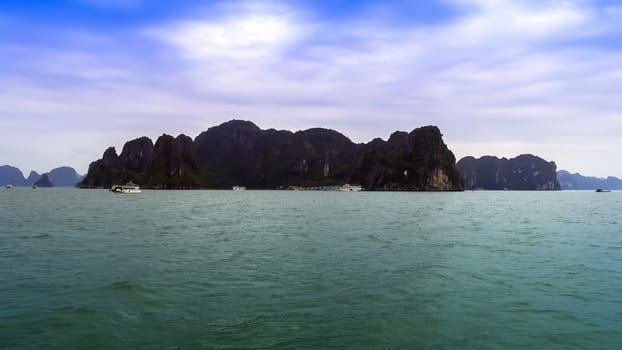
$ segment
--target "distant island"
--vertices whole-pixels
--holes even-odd
[[[148,137],[141,137],[126,143],[119,155],[113,146],[105,151],[102,158],[90,164],[88,173],[79,186],[85,188],[106,188],[114,184],[134,181],[144,188],[161,189],[230,188],[237,185],[252,188],[274,188],[332,186],[348,183],[360,185],[367,190],[435,191],[464,191],[464,180],[455,165],[455,157],[443,141],[441,131],[435,126],[424,126],[409,132],[395,131],[387,141],[377,138],[368,143],[356,144],[339,132],[330,129],[316,128],[295,132],[271,129],[263,130],[250,121],[232,120],[201,133],[193,140],[184,134],[174,137],[166,134],[159,137],[154,144]]]
[[[48,173],[43,173],[45,174],[42,174],[40,179],[36,181],[33,185],[33,187],[54,187],[54,184],[50,181]]]
[[[510,159],[491,156],[484,156],[480,158],[469,157],[465,157],[459,160],[457,164],[457,168],[464,177],[466,189],[473,190],[560,190],[561,188],[557,180],[556,165],[554,162],[549,162],[539,157],[528,154],[524,154]]]
[[[69,166],[59,167],[41,175],[32,170],[26,179],[19,168],[8,165],[0,166],[0,186],[7,186],[109,188],[113,185],[133,181],[147,189],[186,189],[243,187],[261,189],[286,189],[334,188],[347,184],[359,185],[370,191],[451,191],[476,190],[622,190],[622,180],[616,177],[598,178],[556,169],[556,163],[527,153],[510,159],[491,156],[476,157],[467,156],[456,162],[455,157],[443,141],[441,131],[435,126],[424,126],[408,132],[395,131],[387,141],[377,138],[367,143],[355,143],[341,133],[331,129],[317,128],[294,132],[274,129],[262,130],[251,121],[231,120],[203,132],[194,139],[182,134],[176,137],[164,134],[154,142],[146,136],[126,142],[120,154],[110,146],[100,159],[91,163],[87,175],[82,176]]]
[[[585,176],[578,173],[571,174],[569,171],[561,170],[557,172],[558,180],[562,189],[569,190],[594,190],[598,189],[609,190],[622,190],[622,180],[616,177],[611,176],[604,178]]]
[[[22,187],[31,186],[35,184],[40,187],[74,187],[83,180],[84,176],[77,173],[75,169],[65,166],[53,169],[47,173],[41,175],[34,171],[30,172],[29,176],[25,178],[21,170],[16,167],[8,165],[0,166],[0,185],[4,186],[5,185],[10,184],[17,187]],[[45,179],[41,178],[45,175]]]

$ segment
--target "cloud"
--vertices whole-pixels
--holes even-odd
[[[377,20],[359,19],[349,22],[315,22],[283,10],[254,16],[236,11],[220,20],[209,19],[175,23],[161,30],[161,39],[177,47],[181,56],[190,60],[185,76],[202,95],[229,98],[233,103],[261,105],[267,103],[321,109],[323,118],[316,116],[306,124],[322,119],[329,125],[362,124],[368,132],[355,131],[368,137],[390,132],[389,128],[411,128],[422,123],[440,124],[457,144],[489,139],[491,148],[482,147],[477,154],[494,153],[496,141],[505,140],[516,145],[533,144],[532,150],[547,155],[547,148],[555,148],[555,134],[570,133],[578,140],[584,137],[614,138],[621,125],[617,117],[621,106],[614,94],[619,88],[618,53],[607,48],[585,48],[580,45],[564,46],[565,42],[590,39],[608,33],[614,11],[588,7],[586,3],[479,1],[471,2],[455,1],[466,13],[449,24],[387,26]],[[613,126],[605,130],[584,128],[587,119]],[[520,146],[502,149],[522,153]]]
[[[379,136],[386,138],[393,130],[409,130],[424,124],[439,124],[448,144],[458,156],[491,154],[510,156],[530,152],[555,161],[561,167],[599,175],[622,175],[622,166],[606,172],[589,153],[616,155],[607,145],[616,145],[622,126],[622,103],[616,93],[622,90],[621,50],[601,40],[618,34],[621,12],[618,7],[598,7],[589,2],[569,2],[489,1],[448,1],[458,14],[436,22],[393,22],[389,12],[401,10],[385,6],[383,12],[361,11],[358,17],[326,17],[312,8],[265,2],[226,2],[195,11],[193,16],[154,23],[131,33],[86,33],[72,37],[73,49],[41,48],[8,52],[13,70],[0,81],[0,114],[14,117],[33,130],[55,124],[47,119],[52,114],[58,123],[78,133],[101,129],[113,133],[115,146],[144,132],[153,138],[163,132],[195,135],[211,126],[233,117],[253,120],[263,127],[298,129],[316,126],[333,127],[360,142]],[[130,128],[114,133],[125,125]]]
[[[163,30],[150,30],[153,35],[179,47],[182,53],[190,59],[216,59],[253,60],[270,58],[278,55],[294,41],[299,31],[292,19],[287,14],[275,13],[244,13],[240,15],[226,17],[217,22],[205,21],[184,21],[174,24],[172,28],[167,28]]]
[[[522,1],[457,1],[458,4],[469,4],[473,12],[460,20],[455,25],[450,27],[450,32],[461,35],[458,37],[471,44],[479,42],[483,39],[496,40],[509,37],[513,40],[537,40],[553,38],[579,28],[590,21],[593,17],[592,9],[568,2],[535,2],[531,3]]]

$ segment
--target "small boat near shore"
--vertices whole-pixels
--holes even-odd
[[[233,185],[232,190],[237,191],[246,190],[246,187],[242,186],[234,186]]]
[[[8,190],[9,189],[13,188],[13,185],[12,184],[8,184],[5,186]]]
[[[598,189],[594,192],[601,193],[611,192],[611,190],[599,189]]]
[[[135,184],[131,181],[123,185],[113,185],[110,190],[114,193],[122,193],[126,194],[131,193],[141,193],[140,187],[136,184]]]
[[[346,184],[340,187],[339,186],[339,191],[346,192],[357,192],[362,190],[362,186],[358,185],[354,185]]]

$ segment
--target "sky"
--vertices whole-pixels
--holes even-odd
[[[126,141],[145,135],[155,140],[161,134],[197,136],[201,132],[231,119],[251,120],[262,128],[300,130],[318,126],[338,130],[356,142],[367,142],[376,137],[386,139],[395,130],[409,131],[424,125],[438,125],[455,157],[491,155],[510,158],[527,152],[555,162],[558,168],[593,176],[622,176],[622,137],[622,4],[617,1],[500,1],[488,0],[390,1],[306,0],[258,1],[74,0],[3,0],[0,4],[0,163],[19,167],[27,175],[32,169],[41,173],[64,164],[86,174],[89,163],[100,158],[107,147],[114,145],[119,152]]]

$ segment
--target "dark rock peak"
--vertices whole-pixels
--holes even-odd
[[[109,159],[112,160],[116,160],[118,157],[115,147],[111,146],[112,147],[107,148],[103,155],[103,160]]]
[[[32,184],[39,180],[41,177],[42,176],[35,171],[31,171],[26,181],[28,184]]]
[[[192,151],[194,143],[192,139],[186,135],[182,134],[176,137],[166,134],[162,134],[156,141],[154,147],[154,151],[155,157],[164,155],[162,152],[172,152],[177,154],[182,151]]]
[[[450,163],[455,165],[456,160],[454,155],[443,141],[442,136],[443,136],[440,130],[437,126],[430,125],[414,129],[410,134],[413,143],[412,146],[415,149],[420,150],[427,154],[436,155],[442,155],[448,157],[442,160],[443,163]]]
[[[45,173],[43,174],[42,174],[40,179],[34,183],[35,186],[40,187],[54,187],[54,185],[50,180],[48,174],[49,173]]]
[[[484,156],[478,159],[471,157],[463,157],[456,165],[458,169],[464,177],[467,189],[504,190],[560,190],[560,185],[557,180],[556,169],[556,164],[553,162],[549,162],[537,156],[529,154],[523,154],[513,158],[500,158],[492,156]]]
[[[153,146],[153,142],[150,138],[146,136],[142,136],[142,137],[137,138],[130,141],[126,142],[123,148],[122,154],[129,151],[128,148],[137,147],[146,147]]]
[[[116,151],[115,147],[109,147],[104,153],[102,159],[103,164],[114,167],[117,167],[119,162],[119,158]]]
[[[193,145],[193,139],[188,136],[181,134],[176,137],[168,134],[162,134],[156,141],[155,146],[154,144],[154,149],[160,149],[168,145],[184,146]]]
[[[176,144],[176,138],[168,134],[164,134],[157,138],[154,148],[154,154],[155,154],[154,158],[156,159],[170,155],[175,152]]]
[[[416,128],[409,133],[412,134],[422,134],[435,135],[439,137],[443,136],[440,130],[437,126],[433,125],[426,125],[428,126],[424,126]]]
[[[394,131],[390,136],[387,142],[389,146],[389,147],[393,147],[401,145],[404,145],[408,143],[409,133],[402,131]]]
[[[175,137],[171,136],[173,135],[166,134],[162,134],[156,141],[155,145],[154,146],[156,149],[163,146],[161,145],[167,143],[172,143],[175,141]]]
[[[442,142],[442,134],[439,128],[435,126],[426,126],[420,127],[415,129],[410,132],[410,135],[414,137],[414,139],[418,140],[420,144],[427,145],[432,146],[430,145],[440,146]]]
[[[176,137],[176,141],[181,144],[191,144],[193,143],[193,139],[190,137],[184,134],[181,134]]]
[[[381,138],[378,137],[373,139],[368,143],[362,145],[365,145],[375,149],[382,148],[387,143]]]
[[[261,129],[254,123],[249,121],[233,119],[227,122],[221,124],[217,126],[214,126],[199,134],[194,140],[196,142],[202,142],[200,141],[209,135],[219,134],[217,135],[230,135],[239,137],[243,135],[257,134],[261,132]]]
[[[312,128],[298,131],[293,134],[296,136],[307,137],[320,138],[330,140],[338,140],[351,143],[352,142],[348,137],[341,133],[335,130],[324,128],[315,127],[317,128]]]
[[[119,166],[120,166],[130,171],[137,172],[141,172],[145,171],[152,158],[153,149],[154,147],[152,140],[147,137],[142,137],[126,142],[119,157]]]
[[[208,130],[198,135],[195,139],[195,144],[202,144],[209,140],[213,141],[217,140],[218,147],[230,147],[236,144],[241,144],[247,149],[253,147],[256,140],[263,131],[253,123],[249,121],[232,120],[218,126],[209,128]],[[214,143],[212,146],[216,146]]]
[[[257,132],[262,131],[257,125],[250,121],[234,119],[223,123],[215,127],[212,127],[207,130],[208,132],[212,129],[229,130],[244,130],[248,131]]]
[[[121,153],[120,158],[125,159],[129,158],[136,155],[143,156],[145,155],[139,153],[150,152],[153,147],[153,143],[151,139],[144,136],[139,138],[126,142]]]
[[[358,170],[354,173],[361,177],[361,182],[367,189],[386,190],[427,190],[458,191],[464,189],[464,180],[455,167],[455,157],[443,142],[440,132],[437,127],[430,126],[415,129],[409,133],[397,131],[393,133],[387,142],[380,139],[375,139],[365,146],[358,163]]]

